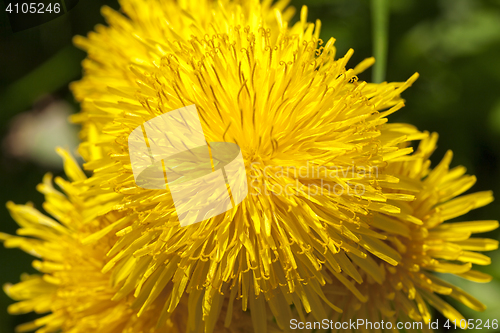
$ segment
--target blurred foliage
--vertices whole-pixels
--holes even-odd
[[[392,122],[410,122],[422,130],[435,131],[440,134],[439,146],[433,157],[433,165],[437,164],[449,148],[455,155],[452,165],[465,165],[469,173],[477,176],[478,180],[472,191],[493,190],[500,194],[500,93],[500,0],[390,0],[389,41],[386,81],[404,81],[416,71],[420,73],[420,78],[404,95],[408,106],[390,117]],[[96,24],[104,22],[98,10],[103,3],[118,9],[117,1],[97,1],[83,0],[67,14],[42,25],[13,34],[5,15],[5,7],[0,2],[0,141],[4,139],[11,117],[31,108],[42,95],[50,94],[71,104],[77,109],[67,85],[81,75],[80,63],[85,54],[71,46],[71,38],[76,34],[87,34]],[[369,0],[291,0],[298,11],[303,4],[309,5],[309,20],[322,19],[322,40],[335,37],[339,58],[351,47],[356,51],[349,64],[352,67],[365,58],[372,56],[372,26]],[[39,208],[44,198],[34,190],[46,171],[60,172],[29,162],[9,157],[2,148],[0,163],[2,178],[2,190],[0,194],[0,203],[10,200],[20,204],[30,200]],[[500,319],[500,251],[491,254],[493,264],[479,269],[494,275],[495,280],[486,285],[471,283],[457,277],[453,282],[470,292],[490,307],[485,313],[478,313],[457,305],[467,318]],[[0,284],[18,281],[21,271],[34,272],[30,264],[33,258],[17,250],[7,250],[0,246]],[[6,312],[7,305],[13,302],[0,292],[0,332],[13,333],[14,326],[35,317],[30,314],[22,316],[9,316]],[[498,219],[500,210],[499,202],[495,202],[471,213],[459,220]],[[2,232],[15,233],[16,226],[2,203],[0,209]],[[371,81],[372,70],[368,70],[359,77]],[[500,238],[499,230],[480,237]]]

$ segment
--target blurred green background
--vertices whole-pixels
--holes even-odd
[[[472,191],[493,190],[496,194],[500,193],[500,41],[500,0],[391,0],[390,6],[389,46],[386,81],[404,81],[415,72],[420,72],[420,79],[403,95],[408,105],[389,118],[393,122],[409,122],[424,130],[440,133],[439,147],[433,156],[433,165],[437,164],[448,148],[454,151],[453,166],[462,165],[479,178]],[[0,168],[1,179],[0,202],[0,231],[13,234],[17,227],[3,204],[9,200],[19,203],[30,201],[40,208],[44,198],[34,189],[47,171],[62,176],[60,160],[51,150],[57,144],[73,149],[76,143],[77,128],[65,125],[66,115],[79,109],[68,89],[68,83],[81,77],[80,63],[86,54],[71,46],[72,35],[89,33],[97,23],[104,22],[98,9],[104,4],[118,9],[117,1],[81,0],[79,4],[66,14],[40,26],[15,33],[11,30],[5,11],[5,5],[0,2]],[[309,6],[309,20],[321,19],[323,41],[332,36],[337,39],[338,56],[342,56],[350,47],[356,51],[349,64],[351,67],[373,54],[372,28],[370,2],[365,0],[291,0],[298,11],[304,3]],[[467,318],[500,319],[500,251],[490,252],[493,264],[479,269],[493,275],[495,279],[490,284],[475,284],[456,277],[452,281],[488,305],[488,310],[479,314],[450,300]],[[18,281],[21,272],[36,272],[31,266],[32,257],[18,250],[8,250],[0,245],[0,284]],[[9,316],[5,308],[13,302],[0,292],[0,332],[12,333],[16,325],[34,319],[34,315]],[[499,219],[500,207],[498,201],[472,212],[458,220]],[[360,79],[371,81],[371,69],[360,75]],[[500,229],[483,236],[499,239]]]

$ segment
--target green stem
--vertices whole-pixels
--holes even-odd
[[[388,39],[389,17],[389,0],[371,0],[372,19],[373,41],[373,53],[376,60],[373,70],[373,75],[372,79],[374,83],[379,83],[385,80],[386,67],[387,61]]]
[[[17,113],[28,109],[36,99],[45,94],[49,94],[67,85],[71,81],[77,79],[81,74],[81,67],[80,63],[84,55],[83,52],[77,49],[73,45],[68,45],[61,50],[38,67],[23,77],[9,85],[6,89],[0,92],[0,124],[2,124]]]

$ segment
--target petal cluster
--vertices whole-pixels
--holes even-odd
[[[54,190],[48,177],[39,188],[47,196],[45,210],[60,222],[48,218],[29,206],[8,205],[24,237],[1,235],[7,247],[19,247],[42,258],[33,264],[44,276],[30,276],[5,291],[19,302],[9,309],[14,313],[32,311],[53,313],[20,329],[40,328],[38,332],[151,332],[155,331],[242,332],[252,325],[255,332],[287,330],[291,319],[355,318],[368,315],[396,320],[430,321],[429,304],[450,318],[462,318],[435,293],[449,295],[480,311],[481,303],[435,276],[432,272],[451,272],[475,281],[486,282],[490,277],[471,269],[471,264],[488,264],[490,259],[476,252],[497,248],[497,241],[469,239],[470,233],[490,231],[498,226],[496,221],[442,223],[492,201],[491,192],[479,193],[452,199],[472,187],[475,177],[465,176],[463,168],[448,170],[451,154],[432,170],[428,160],[437,138],[408,124],[388,123],[388,116],[404,106],[400,94],[416,80],[417,73],[405,82],[369,84],[356,76],[374,62],[371,57],[350,70],[347,64],[353,50],[337,60],[333,37],[325,43],[319,39],[320,22],[307,23],[307,8],[302,9],[298,23],[289,24],[294,11],[283,1],[218,1],[166,1],[122,0],[123,15],[104,6],[103,12],[109,26],[99,26],[86,37],[75,37],[75,44],[88,52],[82,80],[70,86],[82,109],[72,120],[82,125],[80,152],[91,175],[87,178],[66,152],[62,152],[69,181],[55,180],[66,194]],[[240,147],[245,164],[249,193],[245,200],[227,212],[186,227],[180,226],[170,190],[141,189],[134,181],[127,138],[133,130],[153,118],[192,104],[196,105],[207,142],[233,142]],[[414,154],[410,142],[421,140],[419,148]]]
[[[333,293],[340,288],[339,283],[327,286],[325,292],[332,295],[331,299],[336,300],[347,312],[333,315],[331,319],[345,321],[351,318],[357,318],[372,322],[387,321],[396,327],[397,321],[414,322],[423,322],[426,329],[431,319],[431,307],[435,308],[451,321],[459,322],[466,318],[438,295],[446,295],[477,311],[484,311],[486,306],[463,290],[445,281],[434,273],[450,273],[471,281],[482,283],[491,282],[492,276],[473,269],[473,265],[487,265],[491,263],[490,258],[478,252],[494,250],[498,248],[498,241],[486,238],[471,238],[472,234],[488,232],[499,227],[498,221],[479,221],[447,222],[465,214],[471,210],[484,206],[493,200],[492,193],[488,191],[461,195],[474,185],[476,178],[465,174],[466,170],[461,166],[449,169],[452,153],[448,151],[437,167],[431,168],[429,157],[436,148],[437,134],[435,133],[420,143],[418,150],[412,155],[414,159],[402,162],[389,163],[387,170],[407,185],[394,192],[414,194],[415,200],[398,206],[415,221],[410,222],[402,216],[392,216],[382,213],[373,214],[371,226],[387,237],[387,243],[401,254],[401,260],[395,267],[380,260],[354,260],[358,267],[364,270],[363,276],[364,282],[358,286],[360,293],[366,296],[366,300],[359,299],[352,293]]]

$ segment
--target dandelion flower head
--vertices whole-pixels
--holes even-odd
[[[428,135],[407,124],[389,124],[387,117],[404,106],[400,94],[416,80],[416,74],[404,82],[373,84],[358,80],[358,74],[375,62],[371,57],[349,70],[347,64],[353,50],[337,60],[333,37],[325,42],[319,39],[321,22],[307,23],[307,8],[303,6],[298,23],[290,24],[294,10],[284,1],[218,1],[164,1],[122,0],[123,15],[104,6],[103,12],[109,26],[100,26],[86,37],[75,37],[75,44],[87,51],[83,79],[71,87],[83,110],[72,119],[82,125],[80,152],[91,175],[87,178],[73,167],[66,167],[72,183],[65,185],[75,207],[66,211],[81,215],[68,228],[72,256],[86,256],[84,249],[98,253],[85,259],[99,278],[88,280],[103,294],[75,309],[82,312],[78,322],[60,315],[50,326],[80,332],[85,326],[104,332],[149,332],[147,327],[182,327],[186,311],[191,331],[212,332],[218,324],[230,329],[250,320],[255,332],[287,328],[290,318],[312,316],[321,321],[331,310],[342,315],[347,297],[335,299],[327,296],[328,286],[336,286],[366,303],[365,286],[372,278],[381,283],[380,271],[399,272],[399,265],[415,267],[397,236],[400,231],[422,233],[423,218],[417,208],[408,209],[417,202],[434,205],[424,197],[431,192],[418,192],[421,172],[397,170],[416,164],[409,141],[427,140]],[[181,228],[169,190],[142,189],[134,182],[127,139],[131,131],[159,115],[192,104],[196,105],[207,142],[234,142],[240,147],[248,176],[249,194],[243,202],[225,213]],[[35,310],[34,294],[22,295],[22,288],[11,287],[10,295],[27,303],[26,310]],[[310,194],[310,188],[319,185],[343,190]],[[34,252],[21,239],[3,236],[11,247],[18,241],[28,251]],[[135,319],[110,319],[114,315],[133,314]],[[57,301],[42,308],[55,313]],[[50,211],[64,224],[64,213]],[[451,191],[456,196],[455,181],[449,178]],[[48,268],[42,282],[55,275]],[[402,289],[418,296],[408,283]],[[57,269],[67,267],[59,256]],[[75,278],[77,270],[69,270],[68,278]],[[392,222],[398,229],[386,230]],[[52,239],[40,247],[54,245]],[[50,280],[56,290],[59,281]],[[59,246],[54,253],[67,251]],[[11,206],[14,212],[25,208]],[[77,295],[86,295],[80,287]],[[426,310],[418,312],[426,319]],[[49,325],[47,320],[35,325]]]

